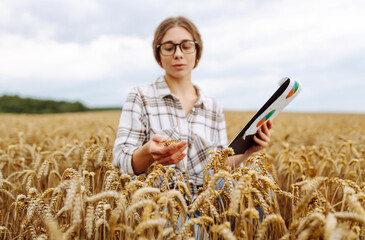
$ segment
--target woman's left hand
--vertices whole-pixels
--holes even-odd
[[[256,144],[254,144],[249,148],[242,154],[235,155],[231,156],[228,157],[227,165],[233,167],[239,166],[242,162],[246,160],[252,153],[259,151],[268,146],[270,139],[271,135],[270,131],[272,127],[272,123],[271,120],[270,120],[265,123],[258,129],[257,134],[254,135],[253,138]]]
[[[255,134],[253,138],[256,144],[255,144],[248,149],[247,152],[247,153],[251,154],[254,152],[255,152],[259,151],[268,146],[268,145],[270,141],[271,134],[270,131],[272,127],[272,123],[271,120],[270,120],[265,123],[258,129],[257,134]]]

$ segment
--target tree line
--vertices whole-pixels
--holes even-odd
[[[77,112],[94,111],[111,110],[115,110],[119,108],[90,108],[78,101],[74,102],[63,101],[47,100],[43,100],[31,98],[25,98],[17,96],[4,95],[0,97],[0,112],[7,113],[32,113],[39,114],[54,113]]]

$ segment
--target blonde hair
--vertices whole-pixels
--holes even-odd
[[[200,33],[198,29],[192,21],[191,22],[188,18],[181,16],[177,16],[179,17],[172,17],[168,18],[161,22],[159,26],[156,28],[154,36],[153,45],[152,43],[154,56],[158,64],[162,67],[161,62],[161,58],[159,50],[157,47],[157,45],[161,44],[161,41],[165,34],[168,30],[174,27],[182,27],[186,29],[193,37],[193,41],[197,41],[196,60],[194,67],[194,69],[197,65],[201,57],[203,46]]]

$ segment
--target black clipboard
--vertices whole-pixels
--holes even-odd
[[[275,118],[300,92],[302,88],[302,86],[298,81],[294,81],[287,77],[280,80],[278,84],[280,85],[279,87],[269,99],[246,125],[239,133],[231,142],[228,146],[234,150],[235,154],[242,154],[255,143],[253,137],[261,126],[263,124],[270,119],[271,120]]]

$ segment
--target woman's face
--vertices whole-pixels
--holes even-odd
[[[192,69],[194,68],[196,60],[196,50],[192,53],[182,53],[180,47],[176,46],[175,53],[170,56],[165,56],[160,53],[162,67],[165,69],[167,77],[178,79],[182,79],[188,77],[190,78]],[[194,41],[192,34],[182,27],[173,27],[167,31],[162,39],[161,44],[168,42],[171,42],[175,44],[180,43],[186,40]]]

